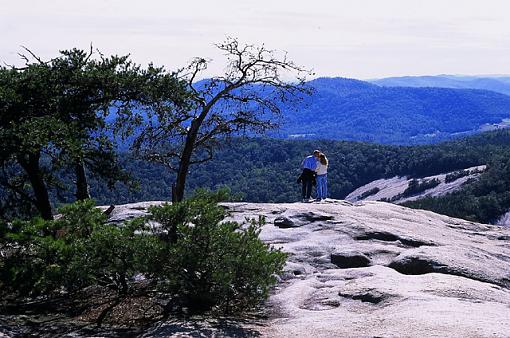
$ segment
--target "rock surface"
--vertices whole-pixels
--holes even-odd
[[[437,175],[422,178],[419,180],[429,180],[436,179],[440,181],[439,185],[412,196],[402,198],[398,198],[398,195],[403,193],[409,185],[411,178],[405,177],[396,177],[376,180],[358,188],[349,194],[345,199],[352,202],[363,200],[370,201],[375,201],[385,199],[390,200],[394,203],[402,203],[408,201],[415,200],[429,196],[434,197],[441,196],[454,191],[461,189],[462,185],[470,179],[475,179],[486,169],[485,165],[466,168],[465,171],[470,171],[470,174],[456,179],[450,182],[445,182],[446,177],[449,173]],[[376,193],[366,196],[362,196],[376,188],[380,190]]]
[[[264,215],[268,223],[261,232],[261,239],[290,253],[282,280],[268,302],[273,312],[266,324],[259,328],[261,335],[269,337],[336,337],[345,336],[420,337],[483,337],[487,336],[508,337],[510,316],[510,229],[460,220],[426,211],[416,210],[381,202],[363,202],[354,204],[343,201],[329,201],[325,203],[261,204],[235,203],[226,205],[232,213],[231,218],[240,221],[249,216]],[[358,267],[340,268],[331,261],[333,257],[348,257],[352,256],[366,257],[368,261]],[[291,219],[295,225],[291,228],[280,228],[272,224],[277,217]]]
[[[426,211],[411,209],[389,203],[368,201],[354,203],[329,200],[320,203],[257,204],[249,203],[225,203],[231,219],[239,221],[263,215],[267,222],[261,232],[261,239],[290,254],[279,284],[268,301],[268,318],[229,322],[229,325],[212,325],[207,320],[182,322],[160,323],[147,331],[147,336],[159,336],[276,337],[459,337],[510,337],[510,228],[474,223]],[[145,207],[162,202],[148,202],[144,204],[118,206],[111,217],[115,221],[144,212]]]
[[[425,211],[412,209],[388,203],[371,201],[352,203],[345,201],[328,200],[320,203],[257,204],[249,203],[225,203],[231,219],[239,222],[262,215],[267,221],[260,234],[264,241],[289,253],[285,270],[265,309],[266,317],[212,320],[204,318],[158,323],[146,330],[143,337],[315,337],[510,337],[510,228],[474,223]],[[146,213],[146,208],[163,202],[146,202],[115,207],[109,220],[116,222]]]
[[[508,212],[501,216],[499,220],[495,223],[498,225],[500,225],[510,227],[510,211],[508,211]]]

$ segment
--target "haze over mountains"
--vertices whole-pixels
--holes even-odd
[[[432,143],[481,131],[507,127],[510,123],[510,97],[501,93],[506,87],[510,93],[510,77],[500,81],[502,89],[498,92],[481,89],[467,89],[428,87],[421,88],[418,84],[423,82],[409,80],[409,87],[389,87],[389,81],[383,86],[368,82],[344,78],[319,78],[306,83],[315,90],[312,95],[304,97],[302,104],[296,111],[284,105],[283,110],[285,123],[277,136],[285,138],[314,138],[373,142],[391,144],[413,144]],[[484,83],[489,83],[491,79],[482,79],[460,80],[451,79],[452,87],[456,82],[467,87],[479,82],[479,88]],[[438,85],[445,79],[428,80],[427,84]],[[408,78],[403,78],[390,83],[405,84]]]
[[[489,76],[474,76],[452,75],[439,75],[435,76],[413,76],[393,77],[371,80],[368,81],[379,86],[390,87],[437,87],[463,89],[481,89],[495,91],[503,94],[510,95],[510,76],[497,75]]]

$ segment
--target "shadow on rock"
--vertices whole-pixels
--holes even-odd
[[[355,237],[356,240],[377,240],[389,242],[394,242],[399,241],[402,245],[415,248],[423,246],[434,246],[437,244],[430,242],[422,241],[410,238],[401,237],[391,233],[382,231],[369,231]]]
[[[369,258],[361,252],[350,250],[338,250],[330,254],[332,255],[330,256],[331,262],[340,268],[355,268],[366,267],[370,266],[371,262]]]
[[[353,293],[349,293],[339,292],[339,296],[355,300],[359,300],[364,303],[378,304],[388,299],[395,297],[394,295],[383,293],[376,290],[371,289],[367,290],[358,291]]]
[[[210,321],[202,320],[194,320],[174,322],[162,322],[155,328],[148,330],[140,337],[152,337],[157,336],[166,337],[175,336],[203,338],[210,337],[231,337],[235,338],[254,337],[260,337],[261,333],[257,329],[246,326],[255,324],[253,320],[229,320],[223,319],[221,320]]]

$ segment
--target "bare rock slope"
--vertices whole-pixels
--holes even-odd
[[[399,204],[407,201],[411,201],[430,196],[431,197],[441,196],[461,189],[463,185],[471,179],[477,179],[482,172],[486,170],[486,165],[481,165],[458,171],[442,174],[420,178],[419,181],[422,182],[434,180],[438,180],[438,185],[434,186],[419,193],[408,196],[402,196],[412,179],[408,177],[402,177],[398,176],[391,178],[376,180],[358,188],[349,194],[345,199],[352,202],[362,200],[370,200],[375,201],[384,199]],[[464,174],[450,181],[446,179],[448,175],[453,175],[462,171]]]
[[[510,211],[508,211],[508,212],[501,216],[496,223],[498,225],[500,225],[510,227]]]
[[[355,205],[339,200],[322,204],[229,204],[233,219],[241,220],[248,215],[264,214],[268,222],[261,234],[263,240],[283,249],[290,254],[282,282],[270,300],[276,311],[265,333],[269,336],[279,337],[299,336],[303,337],[362,336],[510,336],[510,231],[496,226],[473,223],[432,213],[379,202],[366,202]],[[279,227],[274,225],[276,219],[277,226],[283,219],[293,227]]]
[[[480,224],[382,202],[365,202],[353,203],[333,200],[321,203],[256,204],[248,203],[226,203],[232,219],[242,221],[247,217],[266,216],[267,223],[260,234],[263,240],[289,253],[288,262],[280,282],[269,301],[270,317],[262,323],[246,323],[242,324],[251,334],[272,337],[504,337],[510,336],[510,229],[491,225]],[[165,332],[164,325],[148,334],[154,335]],[[229,336],[228,331],[216,331],[216,336]]]

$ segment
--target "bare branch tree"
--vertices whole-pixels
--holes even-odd
[[[163,164],[177,172],[174,196],[177,202],[184,198],[186,178],[191,164],[201,163],[212,158],[214,148],[218,146],[220,140],[228,139],[232,136],[248,133],[262,133],[278,127],[281,117],[280,104],[293,100],[299,101],[302,96],[310,91],[305,85],[305,76],[311,73],[287,59],[287,54],[268,49],[264,46],[242,45],[236,38],[227,38],[225,42],[215,45],[223,53],[228,61],[223,75],[200,81],[195,81],[207,67],[209,61],[203,58],[196,58],[188,66],[179,72],[180,78],[187,82],[190,93],[191,109],[181,111],[162,109],[156,114],[157,122],[148,123],[134,144],[135,152],[143,158]],[[286,81],[292,77],[294,81]]]

